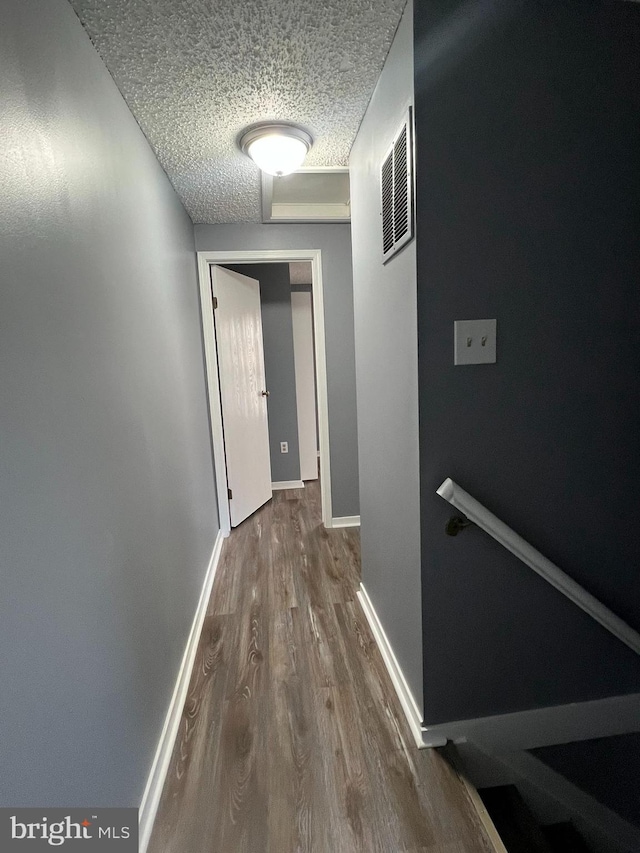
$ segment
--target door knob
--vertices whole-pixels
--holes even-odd
[[[262,396],[264,397],[268,397],[270,396],[270,392],[266,390],[263,390],[261,393]]]

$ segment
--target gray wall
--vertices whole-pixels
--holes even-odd
[[[638,68],[640,8],[636,3],[504,3],[472,5],[420,0],[416,7],[416,114],[418,147],[417,230],[423,565],[425,710],[429,723],[590,699],[640,689],[639,659],[482,532],[471,529],[453,540],[442,533],[452,509],[434,493],[447,475],[455,480],[634,627],[640,630],[640,445],[640,338],[640,242],[640,141]],[[498,319],[498,362],[490,366],[453,367],[453,320],[476,317]]]
[[[296,397],[290,274],[288,264],[225,265],[225,267],[260,281],[261,309],[266,383],[270,394],[268,401],[268,417],[272,481],[300,480],[299,442]],[[288,441],[289,454],[281,454],[280,441]]]
[[[327,363],[328,407],[331,454],[331,486],[334,517],[359,515],[358,482],[358,459],[354,355],[353,304],[350,227],[344,224],[326,225],[291,225],[229,224],[225,225],[195,225],[196,246],[198,250],[253,250],[320,249],[322,253]]]
[[[206,406],[192,224],[70,6],[63,0],[5,0],[0,31],[0,84],[3,117],[0,138],[0,451],[0,719],[0,806],[138,806],[161,730],[216,535],[217,517]]]
[[[422,697],[421,614],[417,346],[415,242],[409,244],[387,264],[382,266],[379,166],[413,99],[412,30],[411,3],[409,3],[355,142],[350,159],[351,180],[359,456],[360,470],[362,565],[363,580],[419,705]]]

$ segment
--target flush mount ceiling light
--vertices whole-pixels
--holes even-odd
[[[301,128],[284,123],[266,123],[252,127],[245,131],[239,141],[241,150],[253,160],[263,172],[278,177],[289,174],[300,168],[306,155],[313,143],[311,136]]]

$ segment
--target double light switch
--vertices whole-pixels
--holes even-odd
[[[460,365],[496,363],[496,339],[497,321],[493,319],[485,319],[483,320],[460,320],[454,321],[454,365]]]

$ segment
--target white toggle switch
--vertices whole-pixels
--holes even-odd
[[[454,365],[462,365],[496,363],[496,343],[497,321],[493,319],[485,319],[483,320],[460,320],[454,321]]]

